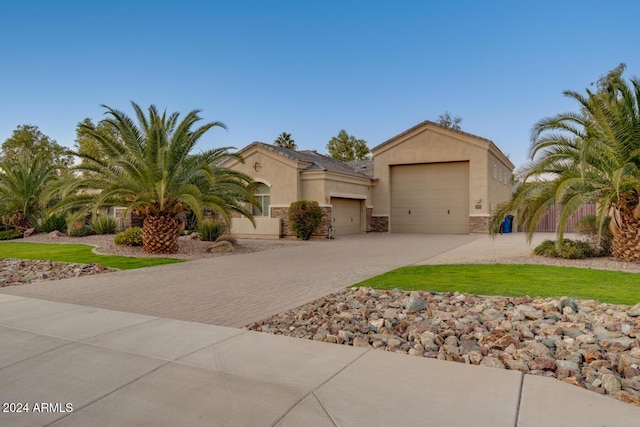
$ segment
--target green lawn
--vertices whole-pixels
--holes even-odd
[[[389,289],[418,290],[440,292],[460,292],[481,295],[522,296],[527,295],[533,297],[558,297],[565,296],[583,299],[594,299],[609,303],[634,305],[640,302],[640,274],[579,268],[533,265],[488,265],[461,265],[415,266],[401,268],[358,283],[354,287],[364,286],[379,289]]]
[[[0,242],[0,258],[12,258],[38,260],[49,260],[54,261],[86,264],[93,263],[97,263],[107,267],[115,268],[124,270],[181,262],[182,260],[167,258],[149,258],[129,257],[110,255],[99,255],[92,252],[92,246],[81,244],[57,244],[35,243],[13,242]]]

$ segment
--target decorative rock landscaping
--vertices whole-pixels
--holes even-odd
[[[380,291],[364,287],[339,292],[248,326],[252,330],[334,343],[358,346],[489,367],[518,370],[524,373],[550,377],[640,406],[640,303],[632,307],[600,303],[594,300],[548,299],[524,297],[485,297],[456,293]]]
[[[99,264],[82,264],[55,262],[43,260],[38,261],[0,258],[0,287],[25,284],[29,283],[83,276],[115,271],[115,269],[107,268]]]

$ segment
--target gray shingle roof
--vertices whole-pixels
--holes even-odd
[[[372,159],[368,159],[370,160],[366,160],[350,161],[345,163],[356,171],[362,174],[366,175],[371,178],[374,178],[374,163]]]
[[[257,144],[269,150],[291,159],[300,161],[311,164],[304,170],[307,171],[320,170],[343,174],[353,176],[365,178],[371,178],[367,175],[357,171],[347,163],[342,162],[327,156],[323,155],[311,150],[307,150],[297,151],[260,142],[254,142]]]

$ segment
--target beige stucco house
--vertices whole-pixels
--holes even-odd
[[[512,193],[512,174],[514,166],[492,141],[465,132],[444,128],[433,122],[425,121],[377,146],[372,149],[374,174],[377,182],[372,195],[373,215],[373,229],[394,232],[466,234],[472,232],[487,232],[491,215],[499,203],[508,200]]]
[[[242,172],[252,177],[258,186],[254,194],[262,204],[262,212],[254,210],[256,225],[255,229],[247,218],[233,218],[231,233],[241,237],[276,237],[293,235],[288,225],[288,212],[290,204],[297,200],[312,200],[318,202],[323,211],[324,219],[318,234],[324,236],[332,233],[336,235],[366,232],[367,212],[371,215],[371,188],[374,183],[370,178],[344,163],[312,151],[296,151],[258,142],[254,142],[239,152],[245,162],[240,162],[235,159],[229,159],[222,165]]]
[[[271,237],[292,235],[287,220],[289,204],[297,200],[316,200],[323,209],[324,220],[318,235],[360,233],[370,231],[420,233],[447,233],[464,234],[488,231],[490,216],[499,203],[511,198],[513,165],[492,141],[465,132],[444,128],[433,122],[425,121],[377,146],[372,149],[373,160],[344,163],[312,151],[295,151],[257,142],[251,144],[239,152],[245,163],[230,158],[222,165],[243,172],[253,178],[259,185],[255,193],[263,206],[262,213],[256,211],[256,228],[245,218],[233,218],[232,233],[238,236]]]

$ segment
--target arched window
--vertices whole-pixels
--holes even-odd
[[[259,184],[257,188],[254,191],[254,196],[257,200],[262,209],[262,212],[254,206],[252,212],[254,216],[270,217],[270,189],[267,185],[263,184]]]

